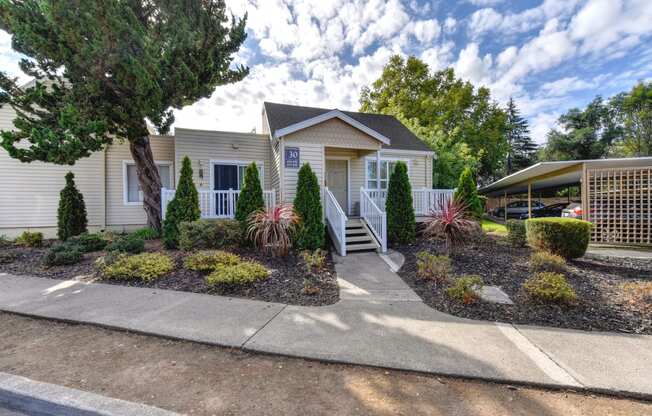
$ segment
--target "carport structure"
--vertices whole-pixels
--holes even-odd
[[[541,162],[503,178],[480,189],[478,193],[491,197],[504,198],[506,206],[508,196],[528,193],[528,211],[531,217],[532,205],[532,193],[536,191],[555,189],[579,185],[581,197],[582,218],[594,224],[591,239],[592,243],[634,245],[652,245],[652,156],[651,157],[627,158]]]

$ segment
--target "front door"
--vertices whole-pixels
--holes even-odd
[[[238,171],[238,165],[216,164],[213,166],[214,172],[214,190],[218,191],[239,190]],[[226,192],[217,192],[215,195],[215,210],[214,214],[218,217],[225,217],[230,216],[234,204],[232,200],[233,196]]]
[[[332,193],[345,213],[348,215],[348,164],[347,160],[326,159],[326,185]]]

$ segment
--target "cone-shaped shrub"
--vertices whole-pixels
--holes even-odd
[[[260,182],[258,169],[255,163],[251,163],[245,170],[244,181],[237,203],[235,217],[240,224],[241,229],[244,235],[247,231],[250,214],[265,209],[262,188]]]
[[[87,213],[83,196],[76,187],[74,180],[74,173],[68,172],[65,177],[66,184],[60,193],[60,197],[58,209],[58,236],[60,240],[66,240],[71,237],[81,234],[87,231]]]
[[[309,164],[304,164],[300,169],[298,175],[297,193],[294,202],[294,208],[301,219],[301,223],[298,228],[295,238],[295,245],[300,249],[314,250],[323,247],[325,242],[325,230],[322,218],[322,208],[319,184],[316,176],[312,170]]]
[[[200,217],[199,198],[198,193],[193,181],[191,163],[190,159],[186,156],[183,160],[179,181],[174,198],[168,203],[163,229],[163,235],[164,243],[167,248],[174,248],[178,245],[179,231],[179,225],[183,222],[197,221]]]
[[[397,162],[395,167],[390,177],[386,202],[387,220],[387,233],[389,241],[396,243],[408,243],[414,241],[416,234],[416,226],[411,187],[409,180],[407,169],[407,165],[403,162]]]
[[[458,186],[454,196],[456,200],[460,201],[461,204],[466,207],[467,214],[477,218],[481,217],[483,213],[483,204],[477,192],[477,186],[474,174],[472,169],[467,167],[463,171],[459,177]]]

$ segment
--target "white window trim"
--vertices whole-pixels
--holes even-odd
[[[350,215],[351,211],[351,158],[346,156],[325,156],[325,161],[330,160],[347,160],[347,210],[346,215]],[[326,176],[324,176],[324,181],[326,180]]]
[[[123,204],[126,206],[143,206],[143,201],[135,202],[128,202],[128,183],[127,166],[137,164],[132,160],[122,160],[123,170]],[[170,184],[174,184],[173,161],[160,161],[154,160],[155,165],[165,166],[169,166]]]
[[[264,193],[265,189],[264,185],[265,183],[264,179],[265,171],[264,166],[264,162],[259,160],[251,160],[247,161],[239,160],[210,160],[209,165],[210,172],[209,179],[209,190],[214,191],[214,165],[223,165],[248,166],[253,162],[259,167],[261,187]]]
[[[404,162],[407,166],[408,172],[408,177],[411,183],[412,180],[411,177],[411,171],[412,159],[397,157],[380,157],[381,164],[384,161],[392,162],[393,161],[400,161]],[[375,156],[366,156],[365,159],[364,164],[365,180],[364,184],[365,189],[371,189],[376,190],[376,187],[372,188],[368,188],[368,183],[370,179],[368,173],[368,169],[367,164],[369,160],[374,162],[377,160]],[[387,179],[389,185],[389,176]]]

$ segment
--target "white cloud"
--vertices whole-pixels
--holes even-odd
[[[483,7],[496,5],[504,2],[504,0],[468,0],[468,2],[476,6]]]
[[[533,139],[536,143],[540,144],[544,144],[546,141],[546,136],[549,131],[555,126],[559,117],[560,113],[554,112],[546,112],[544,113],[540,113],[530,119],[530,132]]]
[[[426,43],[430,43],[439,36],[441,29],[436,19],[431,19],[427,20],[422,20],[414,22],[411,26],[411,30],[415,37],[419,42]]]
[[[440,45],[426,49],[421,53],[420,58],[434,71],[442,70],[449,66],[453,57],[453,50],[455,45],[452,41],[448,41]]]
[[[565,95],[571,92],[594,87],[595,83],[588,82],[577,77],[573,76],[574,77],[566,77],[553,81],[542,84],[540,90],[545,94],[549,96],[558,96]]]
[[[446,33],[452,33],[456,30],[457,26],[457,21],[454,17],[449,16],[445,19],[444,24],[444,29]]]
[[[482,59],[479,55],[479,47],[477,43],[470,43],[464,49],[460,51],[458,59],[454,66],[456,74],[462,78],[470,80],[474,84],[479,85],[483,84],[488,86],[490,79],[490,72],[492,64],[492,58],[490,54],[486,54]]]

